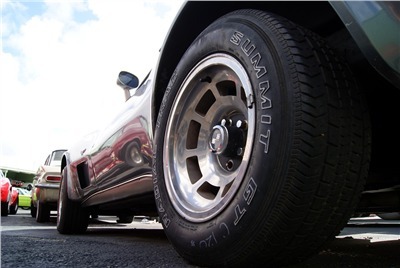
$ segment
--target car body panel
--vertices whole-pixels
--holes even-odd
[[[58,199],[59,181],[50,181],[46,179],[51,176],[54,177],[60,177],[59,167],[53,166],[41,166],[38,170],[37,174],[38,178],[34,182],[34,201],[37,202],[38,200],[42,202],[57,202]]]
[[[126,101],[114,118],[104,129],[94,132],[73,146],[65,153],[61,169],[67,167],[68,184],[67,182],[68,196],[71,200],[81,201],[83,206],[92,206],[120,200],[134,196],[153,196],[153,186],[151,172],[152,145],[153,137],[150,106],[152,95],[151,87],[152,83],[151,75],[150,78],[140,85],[133,96]],[[138,156],[141,160],[137,162]]]
[[[331,4],[362,51],[372,66],[387,79],[400,89],[400,3],[388,1],[332,1]]]
[[[17,207],[15,206],[20,203],[18,201],[19,199],[19,193],[15,187],[12,187],[11,193],[10,206],[10,207],[12,206]]]
[[[0,169],[1,188],[1,202],[4,203],[9,202],[11,198],[11,190],[12,186],[10,180],[6,177],[4,175]]]

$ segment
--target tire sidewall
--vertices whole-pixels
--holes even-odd
[[[89,219],[89,215],[88,211],[81,207],[81,203],[72,201],[68,197],[68,191],[67,187],[68,185],[69,171],[68,167],[65,167],[62,172],[62,176],[60,185],[58,205],[57,206],[57,229],[59,233],[66,234],[77,234],[84,233],[88,227]]]
[[[1,216],[8,216],[9,210],[9,202],[2,202],[1,205]]]
[[[17,199],[15,205],[11,206],[10,209],[10,214],[11,214],[15,215],[17,212],[19,207],[18,205],[19,199]]]
[[[65,167],[62,171],[62,176],[60,184],[59,196],[58,200],[57,209],[57,229],[59,232],[63,232],[66,227],[66,219],[65,219],[67,211],[65,209],[66,204],[67,200],[66,192],[67,186],[67,178],[66,173],[67,171]]]
[[[236,23],[242,19],[240,14],[233,20],[232,16],[224,18],[213,24],[194,41],[179,63],[171,79],[164,96],[156,126],[154,158],[153,165],[155,197],[160,218],[167,235],[179,251],[200,257],[205,251],[212,255],[216,246],[225,250],[234,247],[239,243],[237,233],[249,240],[256,234],[254,230],[261,221],[265,222],[272,213],[282,189],[288,161],[287,156],[290,149],[291,115],[293,108],[286,103],[291,103],[291,95],[288,74],[283,72],[287,67],[286,59],[278,60],[280,57],[284,58],[285,52],[277,45],[279,41],[271,31],[268,35],[261,35],[256,21],[246,16],[247,23]],[[246,70],[252,85],[255,102],[253,106],[256,111],[256,125],[251,157],[246,174],[240,187],[234,197],[222,212],[216,217],[206,222],[196,223],[188,221],[176,212],[170,200],[165,183],[164,172],[165,164],[162,159],[165,130],[171,108],[180,87],[189,71],[201,60],[214,53],[226,53],[237,59]],[[258,49],[269,46],[269,50],[262,50]],[[267,32],[271,30],[263,28]]]
[[[34,205],[33,201],[31,201],[31,208],[30,206],[31,212],[31,216],[32,218],[36,218],[37,209]]]
[[[36,220],[36,221],[40,223],[44,222],[49,221],[50,212],[46,203],[40,202],[38,199],[37,203]]]

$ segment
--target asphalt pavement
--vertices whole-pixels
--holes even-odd
[[[88,230],[85,234],[68,236],[59,234],[56,229],[56,219],[54,213],[49,223],[38,223],[30,215],[30,210],[24,210],[20,209],[17,214],[6,217],[1,217],[1,268],[30,267],[196,267],[185,262],[176,252],[166,237],[160,224],[155,221],[141,218],[136,218],[132,224],[122,224],[116,223],[116,217],[101,217],[91,220]],[[400,267],[400,221],[385,221],[377,217],[353,218],[335,240],[328,244],[316,255],[301,264],[292,267],[347,267],[351,268],[364,267]]]

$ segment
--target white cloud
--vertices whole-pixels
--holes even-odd
[[[142,79],[154,65],[166,33],[182,1],[108,1],[90,0],[86,2],[60,1],[48,1],[41,12],[37,10],[29,16],[24,2],[12,2],[12,7],[2,3],[2,43],[0,70],[0,165],[34,170],[42,163],[50,150],[67,147],[82,136],[110,119],[119,106],[124,102],[123,92],[115,84],[118,72],[122,70],[130,71]],[[29,8],[33,8],[35,3],[30,3]],[[91,14],[88,19],[82,16]]]

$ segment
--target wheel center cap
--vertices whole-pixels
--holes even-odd
[[[226,127],[221,125],[217,125],[213,127],[209,140],[209,146],[212,152],[217,153],[215,154],[220,154],[224,152],[228,144],[228,131]]]

